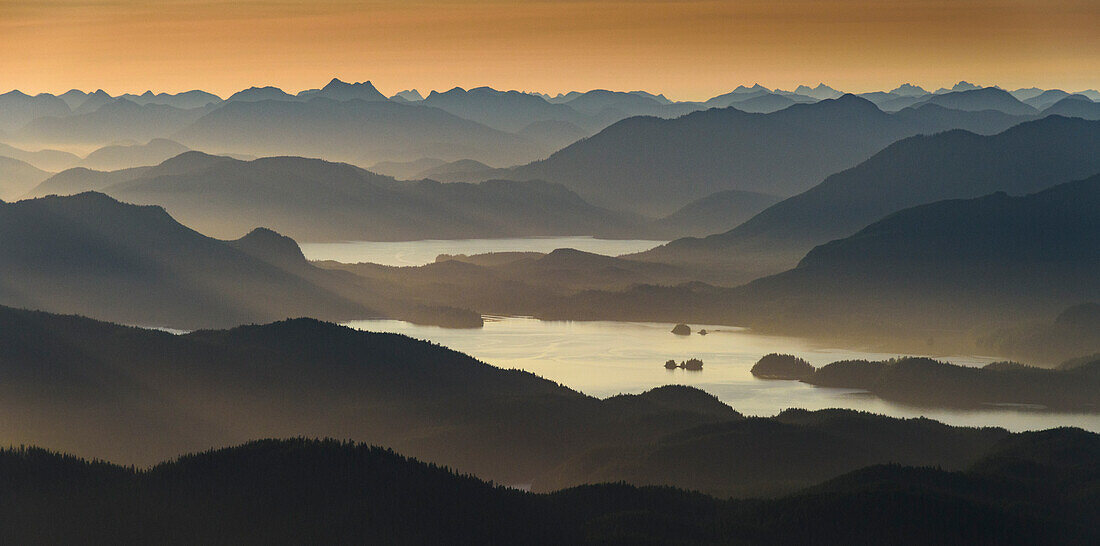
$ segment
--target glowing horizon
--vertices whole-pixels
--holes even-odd
[[[272,85],[292,93],[322,86],[334,77],[350,82],[370,80],[387,96],[411,87],[422,91],[487,86],[553,94],[600,88],[661,92],[675,100],[700,100],[752,83],[788,90],[821,82],[843,91],[889,90],[906,81],[932,91],[965,80],[982,86],[1056,88],[1071,92],[1100,87],[1100,2],[1089,0],[908,0],[899,2],[790,0],[786,2],[691,0],[588,0],[519,2],[499,0],[250,1],[170,0],[153,5],[135,0],[0,0],[0,44],[7,53],[0,62],[0,92],[17,89],[30,94],[103,89],[112,94],[204,90],[226,97],[246,87]]]

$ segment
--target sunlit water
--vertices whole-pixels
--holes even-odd
[[[304,243],[300,245],[305,256],[311,260],[332,260],[347,263],[367,262],[395,266],[416,266],[434,262],[439,254],[465,254],[469,255],[493,252],[505,252],[522,251],[547,253],[560,248],[571,248],[587,252],[615,256],[647,250],[665,243],[665,241],[643,240],[615,240],[578,236],[574,237],[541,237],[498,239],[432,240],[392,242],[361,241],[326,243]]]
[[[967,410],[910,407],[892,403],[855,390],[817,387],[794,381],[754,379],[749,370],[762,355],[775,352],[795,354],[818,366],[842,359],[884,359],[900,355],[821,347],[797,338],[766,336],[731,327],[692,326],[707,329],[710,335],[677,336],[670,333],[672,324],[613,322],[542,321],[525,318],[495,318],[487,321],[483,329],[446,329],[391,320],[354,321],[347,325],[363,330],[402,333],[415,338],[429,340],[473,356],[497,367],[522,369],[599,398],[622,393],[639,393],[657,386],[672,384],[690,385],[705,390],[746,415],[771,416],[787,408],[850,408],[898,417],[926,417],[954,425],[1003,427],[1013,431],[1075,426],[1100,432],[1100,416],[1002,408]],[[683,360],[694,357],[704,360],[703,371],[667,370],[662,365],[667,359]],[[984,357],[944,355],[941,359],[962,365],[980,366],[997,359]]]

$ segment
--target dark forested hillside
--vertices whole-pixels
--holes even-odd
[[[602,480],[671,485],[734,496],[785,494],[867,465],[895,462],[963,469],[1009,433],[1003,430],[956,428],[925,420],[902,420],[848,411],[786,412],[773,418],[746,418],[707,393],[688,387],[666,386],[640,394],[595,399],[522,371],[498,369],[446,348],[394,334],[374,334],[307,319],[179,335],[109,324],[82,318],[2,308],[0,312],[0,396],[5,410],[24,416],[7,433],[12,443],[50,445],[69,452],[123,462],[149,463],[179,453],[261,437],[329,436],[378,442],[414,456],[507,483],[531,484],[542,490]],[[815,454],[807,465],[806,450]]]
[[[5,522],[0,535],[5,542],[47,544],[341,543],[430,544],[873,544],[1087,544],[1100,539],[1095,526],[1098,443],[1096,435],[1070,428],[1014,436],[995,445],[982,460],[962,471],[891,465],[870,466],[788,497],[766,501],[725,501],[670,488],[601,484],[536,495],[494,485],[376,447],[328,440],[265,440],[190,455],[143,470],[88,462],[33,447],[0,451],[0,479],[5,491],[0,503]]]
[[[741,418],[737,412],[698,390],[671,386],[642,395],[596,400],[525,372],[495,368],[449,349],[397,335],[368,333],[310,319],[179,335],[114,325],[82,318],[2,308],[0,314],[0,384],[4,407],[25,416],[8,431],[9,442],[51,444],[70,452],[130,462],[147,463],[183,452],[260,437],[327,436],[376,440],[423,458],[512,483],[526,483],[572,454],[602,443],[649,441],[659,435],[699,424]]]

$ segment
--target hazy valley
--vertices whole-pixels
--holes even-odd
[[[1096,541],[1100,374],[1100,93],[960,84],[930,92],[909,83],[883,91],[847,93],[822,84],[784,90],[746,84],[704,100],[671,100],[672,93],[594,89],[553,94],[479,87],[382,93],[374,83],[333,80],[298,92],[260,85],[222,96],[209,91],[0,95],[0,426],[1,538],[23,543],[228,542],[834,544],[870,543],[1084,544]]]

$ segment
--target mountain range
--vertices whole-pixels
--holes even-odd
[[[161,208],[122,204],[102,194],[85,193],[69,197],[51,197],[0,204],[0,240],[20,242],[0,247],[0,270],[5,280],[0,286],[0,304],[101,317],[123,323],[188,328],[278,319],[292,314],[347,319],[380,314],[363,304],[338,295],[317,284],[326,272],[291,272],[254,256],[248,252],[249,237],[234,243],[208,238],[176,222]]]
[[[752,310],[754,324],[775,329],[794,329],[857,337],[868,332],[899,337],[935,336],[942,332],[963,331],[987,324],[1002,324],[1038,316],[1053,316],[1072,304],[1100,300],[1100,283],[1095,273],[1100,264],[1100,174],[1084,180],[1060,184],[1037,193],[1016,197],[1000,192],[978,198],[947,200],[907,209],[887,216],[852,235],[814,248],[793,270],[751,282],[736,292]]]
[[[45,94],[30,96],[17,90],[0,94],[0,131],[12,132],[22,127],[33,120],[41,117],[69,115],[71,110],[63,100],[52,95]]]
[[[996,428],[955,428],[925,419],[901,420],[846,410],[788,410],[774,417],[747,418],[703,391],[684,386],[666,386],[635,395],[592,398],[526,372],[496,368],[449,349],[399,335],[364,332],[307,318],[178,335],[66,316],[0,307],[0,386],[6,406],[27,416],[8,433],[13,442],[31,444],[49,441],[67,452],[144,465],[175,454],[262,437],[367,437],[408,454],[503,483],[530,483],[533,490],[550,491],[573,484],[607,481],[672,485],[728,497],[785,495],[870,465],[892,463],[962,470],[1021,436]]]
[[[175,133],[172,138],[193,149],[225,150],[260,155],[302,155],[369,165],[381,160],[406,161],[427,157],[454,159],[472,158],[499,165],[537,156],[543,152],[539,146],[516,135],[493,129],[435,108],[391,102],[353,100],[340,102],[319,97],[304,101],[263,100],[248,102],[231,100]]]
[[[131,140],[144,142],[155,138],[168,136],[182,129],[201,117],[208,108],[185,110],[168,105],[150,103],[141,105],[126,99],[114,99],[89,112],[70,115],[39,117],[31,121],[15,134],[19,141],[49,143],[106,145],[119,141]]]
[[[322,87],[291,94],[276,87],[253,87],[234,94],[224,101],[216,95],[199,90],[176,93],[110,95],[101,89],[89,94],[75,89],[58,96],[43,94],[32,97],[16,91],[0,96],[0,138],[21,147],[101,146],[166,138],[182,141],[188,147],[214,152],[234,152],[261,155],[285,154],[315,156],[368,166],[380,161],[405,162],[436,157],[447,160],[472,159],[500,166],[522,164],[545,156],[628,117],[649,116],[668,119],[711,108],[733,107],[749,113],[771,113],[799,104],[839,98],[841,93],[826,85],[800,86],[794,91],[772,90],[758,84],[742,86],[702,102],[672,102],[662,95],[599,89],[553,96],[480,87],[431,92],[425,100],[419,93],[387,99],[371,82],[347,83],[335,78]],[[339,102],[362,101],[437,108],[504,133],[521,136],[510,145],[493,145],[470,135],[458,136],[440,119],[441,142],[430,142],[430,131],[423,126],[414,146],[406,142],[389,149],[376,141],[367,157],[346,150],[348,140],[379,139],[379,132],[395,132],[402,141],[400,126],[412,123],[412,119],[387,120],[395,111],[381,109],[368,114],[345,112],[350,119],[365,115],[373,125],[370,132],[343,131],[344,142],[325,142],[334,152],[326,155],[308,141],[332,136],[313,134],[304,142],[289,138],[272,146],[236,146],[254,139],[224,139],[207,144],[203,141],[190,141],[176,134],[201,116],[224,107],[257,102],[304,103],[320,98]],[[1069,96],[1100,99],[1100,94],[1088,90],[1074,96],[1059,90],[1017,90],[1020,99],[997,88],[983,88],[964,82],[931,95],[915,86],[859,94],[889,113],[924,104],[943,104],[954,110],[997,111],[1017,116],[1032,116]],[[278,134],[293,132],[293,123],[324,124],[314,109],[282,105],[265,107],[266,130]],[[932,130],[963,128],[984,132],[991,129],[956,121],[932,126]],[[211,126],[191,134],[215,130]],[[248,128],[260,130],[260,124]]]
[[[0,156],[0,200],[10,200],[17,199],[50,176],[50,173],[41,170],[26,162],[8,157]]]
[[[812,104],[799,104],[771,114],[749,114],[733,108],[707,110],[668,120],[644,117],[631,118],[617,123],[595,135],[564,148],[544,160],[507,170],[484,173],[494,178],[539,179],[563,183],[596,205],[621,207],[653,215],[665,215],[691,201],[717,191],[733,189],[785,196],[803,191],[830,174],[858,164],[894,141],[917,134],[962,128],[982,133],[997,133],[1023,120],[1016,117],[999,115],[994,118],[973,113],[942,109],[917,109],[901,114],[885,114],[868,101],[849,95]]]
[[[1017,197],[1000,192],[978,198],[946,200],[905,209],[873,223],[850,236],[815,247],[794,268],[732,288],[676,280],[673,276],[657,282],[598,287],[531,301],[515,298],[498,301],[497,308],[511,305],[541,319],[656,321],[749,326],[758,331],[810,337],[841,346],[858,342],[897,351],[933,353],[976,351],[989,345],[989,334],[998,330],[1015,331],[1044,317],[1052,318],[1070,306],[1100,299],[1100,286],[1094,273],[1100,260],[1099,216],[1100,174],[1087,179],[1060,184],[1037,193]],[[1063,359],[1066,353],[1030,351],[1047,365],[1051,354]],[[697,278],[699,269],[682,266],[671,270]],[[730,276],[736,265],[725,265],[725,273]]]
[[[815,187],[772,206],[730,231],[700,239],[682,239],[640,255],[642,259],[676,263],[738,264],[745,268],[750,261],[759,266],[755,272],[775,272],[793,266],[807,251],[817,245],[852,234],[871,223],[903,208],[945,199],[974,197],[998,191],[1021,195],[1100,172],[1100,122],[1053,116],[1018,125],[996,135],[984,136],[958,129],[930,136],[915,136],[896,142],[859,165],[828,177]]]
[[[160,205],[185,224],[215,237],[235,238],[261,225],[304,241],[359,240],[406,240],[430,238],[475,238],[550,235],[576,235],[628,233],[641,223],[632,217],[591,206],[560,185],[538,182],[489,181],[478,184],[442,184],[428,180],[402,182],[349,165],[295,157],[262,158],[251,162],[189,151],[151,168],[130,169],[107,173],[78,169],[62,172],[31,191],[30,196],[101,191],[129,203]]]
[[[117,170],[134,167],[155,165],[190,150],[181,144],[167,139],[153,139],[144,144],[111,145],[97,149],[89,154],[79,162],[80,166],[89,169],[103,171]]]

